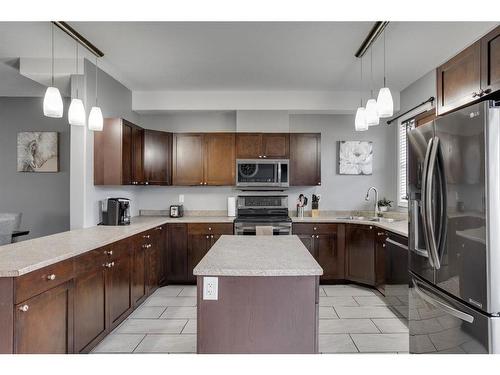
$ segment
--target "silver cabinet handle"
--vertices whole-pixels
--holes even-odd
[[[157,230],[161,230],[164,228],[160,227],[157,227],[153,229]]]
[[[209,237],[209,235],[206,235],[207,240]]]
[[[317,227],[313,227],[313,230],[316,231],[317,229]]]
[[[207,229],[210,231],[213,229],[210,227]]]
[[[47,280],[50,280],[51,281],[56,279],[56,275],[55,274],[51,274],[47,276]]]
[[[150,238],[150,235],[143,235],[143,238],[148,239]]]
[[[267,156],[265,155],[263,155],[263,158],[267,158]]]
[[[373,226],[369,226],[369,229],[373,229]]]
[[[19,310],[23,312],[27,312],[29,310],[29,306],[26,304],[21,306],[20,305]]]
[[[103,265],[105,268],[110,268],[114,266],[114,262],[108,262]]]
[[[141,248],[147,249],[151,247],[153,245],[149,244],[145,244],[141,246],[143,247]]]
[[[321,185],[321,182],[316,183],[319,185]]]
[[[214,235],[209,236],[212,238],[214,238]]]
[[[103,254],[109,255],[113,255],[113,251],[112,250],[108,250],[103,252],[105,253]]]
[[[385,248],[386,246],[385,242],[383,245],[382,243],[382,247]]]
[[[387,234],[384,232],[377,232],[377,236],[382,236]]]
[[[203,185],[203,182],[200,182],[200,185]]]
[[[319,236],[320,235],[316,235],[315,239],[316,237],[318,240]]]
[[[413,284],[415,292],[424,300],[435,307],[440,309],[444,311],[457,318],[469,323],[474,323],[474,317],[451,306],[431,296],[418,287],[417,282],[413,279]]]

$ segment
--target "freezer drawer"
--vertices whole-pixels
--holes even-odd
[[[436,289],[425,281],[410,273],[409,314],[410,348],[410,352],[415,354],[422,353],[459,353],[463,354],[470,353],[478,354],[483,353],[499,353],[498,340],[500,340],[500,318],[494,318],[479,312],[461,303]]]

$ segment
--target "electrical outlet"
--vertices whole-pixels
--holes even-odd
[[[218,277],[203,277],[203,300],[218,300]]]
[[[184,203],[184,196],[185,195],[181,194],[179,196],[179,203]]]

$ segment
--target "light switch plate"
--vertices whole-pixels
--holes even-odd
[[[184,203],[184,196],[185,195],[181,194],[179,196],[179,203]]]
[[[203,277],[203,300],[218,300],[218,277]]]

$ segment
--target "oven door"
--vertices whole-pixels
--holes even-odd
[[[280,185],[279,179],[280,171],[280,165],[279,161],[273,160],[238,159],[236,165],[236,185],[239,187],[279,187]]]
[[[236,223],[234,230],[236,235],[256,235],[256,226],[272,226],[273,230],[273,235],[291,235],[291,223]]]

